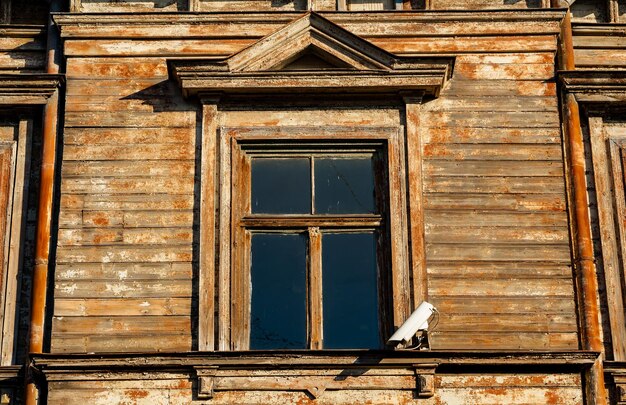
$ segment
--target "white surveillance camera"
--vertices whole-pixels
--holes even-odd
[[[404,344],[413,338],[418,331],[423,330],[428,330],[428,322],[432,315],[437,312],[436,308],[431,304],[425,301],[423,301],[418,307],[400,327],[391,337],[387,342],[388,345],[397,345],[401,343]]]

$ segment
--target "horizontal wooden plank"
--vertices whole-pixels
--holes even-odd
[[[132,177],[155,176],[186,177],[193,176],[195,172],[195,162],[187,160],[180,161],[172,160],[159,160],[153,161],[149,160],[137,161],[129,161],[64,161],[62,169],[63,179],[69,179],[73,177],[90,178],[96,178],[100,176],[106,176],[119,179]]]
[[[435,111],[429,111],[423,113],[424,120],[431,125],[438,127],[464,127],[487,128],[495,127],[500,128],[559,128],[560,123],[558,112],[555,110],[551,112],[509,112],[505,114],[497,111],[484,111],[479,114],[469,111],[453,111],[449,112]]]
[[[425,213],[425,225],[431,226],[455,224],[458,226],[479,226],[502,227],[538,227],[542,226],[551,227],[562,227],[568,230],[568,220],[566,212],[530,212],[475,210],[427,210]]]
[[[260,110],[256,109],[230,109],[227,114],[220,115],[223,127],[240,127],[244,126],[257,127],[268,127],[272,129],[283,126],[292,126],[296,123],[303,126],[313,126],[317,127],[326,126],[332,127],[345,126],[365,127],[369,126],[380,127],[397,127],[401,119],[399,109],[394,107],[368,108],[365,114],[363,108],[345,108],[338,113],[338,109],[322,107],[313,115],[309,109],[290,109],[288,113],[283,109],[276,108]]]
[[[424,208],[431,211],[438,210],[482,210],[486,209],[501,210],[510,210],[511,214],[515,211],[564,211],[566,207],[565,195],[553,194],[487,194],[433,193],[429,193],[424,195],[423,199],[424,203]]]
[[[336,14],[325,16],[356,35],[367,38],[384,35],[399,36],[493,35],[510,34],[508,35],[560,33],[558,20],[547,20],[537,21],[505,19],[501,20],[493,19],[486,24],[458,17],[454,18],[420,18],[415,14],[395,14],[392,19],[388,13],[384,19],[371,18],[356,20],[350,16]],[[118,37],[143,39],[153,37],[195,38],[200,37],[247,37],[258,39],[274,32],[295,19],[300,14],[286,15],[272,14],[272,18],[234,19],[229,20],[216,16],[212,21],[210,16],[203,16],[202,22],[196,19],[192,22],[179,20],[174,24],[166,22],[154,23],[115,24],[69,25],[64,26],[63,35],[67,37],[86,36],[93,38],[111,38]],[[201,7],[207,3],[210,7],[210,2],[202,2]],[[231,7],[236,5],[230,2]]]
[[[427,243],[426,248],[426,255],[428,260],[436,260],[485,261],[541,261],[564,263],[570,263],[571,259],[569,246],[561,244],[538,244],[534,245],[528,244],[512,246],[503,244],[479,244],[475,243],[471,244],[457,244]]]
[[[421,132],[423,144],[436,143],[479,144],[557,144],[561,141],[560,129],[555,128],[488,128],[448,127],[423,127]],[[435,122],[429,125],[437,125]],[[423,125],[428,125],[424,121]]]
[[[66,247],[59,247],[57,250],[57,263],[78,263],[101,262],[107,263],[116,262],[187,262],[192,260],[192,245],[176,245],[165,248],[158,245],[127,246],[105,245],[100,246],[92,246],[82,247],[78,246]]]
[[[457,298],[445,296],[439,297],[434,296],[427,299],[441,312],[449,313],[482,314],[549,313],[559,313],[574,314],[576,310],[576,306],[573,297],[560,298],[554,297],[485,297],[467,297]]]
[[[78,79],[111,78],[115,79],[124,78],[149,78],[167,80],[168,76],[167,65],[165,59],[161,58],[118,58],[114,59],[106,58],[87,58],[68,58],[68,63],[66,69],[66,74],[68,79],[80,78]]]
[[[93,80],[89,79],[83,79],[69,78],[66,82],[66,94],[68,99],[78,96],[116,96],[121,97],[136,96],[135,93],[141,92],[141,95],[147,97],[152,96],[156,97],[174,94],[173,90],[176,85],[170,81],[166,81],[161,78],[151,79],[113,79],[109,80],[101,79],[98,86],[93,86]]]
[[[153,335],[145,334],[115,338],[109,335],[102,336],[93,334],[84,336],[78,336],[53,333],[51,339],[51,353],[80,353],[103,352],[183,352],[192,350],[192,341],[191,334],[171,334],[161,333]],[[62,391],[66,400],[59,399],[61,403],[70,403],[75,401],[79,403],[92,403],[94,396],[91,390],[83,391]],[[158,402],[162,396],[159,392],[154,398]],[[59,391],[54,391],[53,395],[57,395]],[[86,399],[81,402],[81,396]],[[106,390],[110,391],[111,387]]]
[[[543,332],[533,333],[512,332],[504,333],[490,332],[486,331],[474,334],[467,331],[459,332],[440,332],[434,331],[429,337],[431,349],[436,350],[457,350],[461,348],[468,350],[475,349],[507,349],[546,350],[570,350],[578,348],[578,334],[573,332],[565,333],[547,333]],[[529,396],[523,396],[524,400],[518,403],[528,404]],[[506,398],[504,403],[510,404],[516,402],[509,402]],[[494,403],[499,403],[499,397]],[[469,397],[465,396],[462,398],[466,399]],[[581,403],[581,401],[575,402],[572,403]],[[509,389],[505,391],[510,393]]]
[[[439,388],[463,388],[468,389],[482,387],[490,388],[495,386],[518,387],[542,387],[546,388],[553,387],[574,387],[580,390],[582,379],[580,373],[566,374],[546,374],[534,373],[530,374],[522,373],[499,373],[496,375],[441,375],[439,378]]]
[[[69,264],[57,264],[55,270],[55,279],[61,281],[84,280],[88,281],[101,280],[112,280],[116,281],[133,280],[158,280],[162,279],[173,280],[190,280],[193,276],[193,268],[191,263],[73,263]]]
[[[533,177],[506,176],[496,177],[474,176],[438,176],[436,177],[426,177],[423,183],[425,192],[432,193],[501,193],[508,194],[512,193],[521,194],[549,194],[551,193],[565,195],[565,188],[564,179],[559,177],[541,177],[537,176]]]
[[[477,95],[486,96],[556,96],[556,84],[553,80],[547,81],[504,80],[481,80],[471,79],[455,78],[450,82],[449,87],[445,91],[445,96],[475,96]]]
[[[193,211],[167,211],[163,210],[153,211],[123,211],[119,210],[103,211],[91,211],[85,210],[81,211],[67,210],[62,210],[60,214],[59,225],[59,229],[86,228],[116,228],[122,226],[126,228],[150,228],[163,227],[167,228],[180,227],[191,229],[193,225]]]
[[[554,78],[555,72],[555,67],[554,63],[546,64],[509,64],[505,65],[493,63],[469,64],[471,63],[459,63],[455,65],[455,75],[467,79],[496,80],[514,80],[518,79],[529,80],[550,80]]]
[[[189,333],[191,326],[191,321],[189,316],[130,316],[108,317],[64,317],[55,316],[52,320],[52,328],[55,334],[73,334],[77,335],[90,334],[96,331],[100,335],[116,335],[157,334],[161,332],[172,334],[184,334]]]
[[[167,298],[188,298],[192,297],[192,280],[173,280],[165,279],[163,280],[151,280],[143,281],[131,280],[127,281],[97,280],[85,280],[59,281],[55,283],[54,298]]]
[[[483,279],[451,279],[435,278],[429,280],[429,296],[441,298],[448,297],[551,297],[574,298],[573,280],[551,279],[522,279],[492,280],[487,282]]]
[[[556,35],[528,35],[523,37],[517,36],[485,37],[479,36],[447,37],[432,37],[374,38],[368,39],[374,44],[392,53],[466,53],[486,52],[490,53],[501,52],[556,51]]]
[[[479,333],[483,331],[490,332],[548,332],[552,333],[557,332],[577,332],[577,318],[575,314],[524,313],[514,314],[468,314],[440,313],[439,321],[437,324],[436,330],[443,333],[448,332],[461,332],[470,330],[474,333]]]
[[[121,316],[184,316],[189,317],[191,313],[192,300],[188,298],[133,298],[117,299],[108,298],[104,299],[56,299],[54,303],[54,315],[57,317],[76,317],[83,316],[92,317],[96,316],[100,317]]]
[[[504,0],[431,0],[431,9],[450,9],[473,10],[498,9],[505,9],[509,8],[516,9],[539,8],[541,7],[541,0],[530,0],[522,2],[512,2]]]
[[[535,145],[531,144],[519,144],[514,146],[508,145],[478,144],[428,144],[423,146],[423,154],[425,160],[432,158],[454,160],[497,160],[501,161],[506,160],[529,161],[562,161],[562,150],[560,145],[554,144]]]
[[[196,135],[195,128],[187,127],[181,128],[91,128],[87,129],[81,128],[67,128],[64,132],[64,145],[82,145],[86,144],[95,145],[100,144],[119,145],[120,143],[129,144],[194,144]],[[159,165],[167,164],[162,162]]]
[[[192,110],[190,111],[171,111],[149,112],[137,112],[129,113],[128,111],[96,112],[81,111],[79,112],[66,112],[65,117],[65,123],[66,127],[138,127],[142,128],[159,127],[175,128],[180,127],[195,127],[196,117],[196,112]]]
[[[607,49],[616,48],[624,50],[626,47],[626,38],[622,35],[574,35],[572,39],[573,43],[575,49],[587,48],[596,49]]]
[[[557,104],[558,100],[554,97],[532,96],[486,96],[477,95],[473,96],[456,96],[442,97],[430,103],[428,110],[433,111],[439,110],[444,111],[472,111],[476,112],[481,111],[525,112],[529,111],[538,112],[557,112]]]
[[[87,195],[79,194],[67,194],[61,195],[61,207],[63,211],[78,210],[92,210],[99,211],[122,210],[128,211],[141,210],[145,211],[176,210],[183,210],[188,211],[194,209],[194,199],[193,195],[172,195],[155,193],[150,195],[140,194],[91,194]]]
[[[425,232],[427,241],[431,243],[488,243],[493,242],[508,243],[514,245],[518,244],[533,243],[569,244],[569,233],[567,228],[563,227],[558,228],[540,227],[502,227],[476,226],[472,227],[447,224],[438,224],[434,226],[430,225],[426,226]]]
[[[114,244],[125,245],[161,244],[166,245],[189,244],[193,243],[193,234],[191,229],[171,228],[89,228],[85,229],[60,229],[58,235],[58,246],[110,245]]]
[[[464,64],[494,64],[498,65],[519,64],[529,65],[530,64],[554,64],[555,60],[555,52],[534,52],[532,53],[520,53],[498,54],[479,53],[473,54],[466,54],[460,55],[455,58],[456,66]]]
[[[188,39],[184,40],[168,39],[151,40],[147,39],[134,39],[130,40],[118,39],[104,39],[84,41],[80,40],[66,40],[64,48],[65,55],[72,57],[81,56],[174,56],[178,57],[186,55],[203,56],[226,56],[237,52],[255,42],[253,39],[231,38],[222,38],[216,39],[209,38],[205,39]],[[542,37],[537,41],[540,45],[545,43],[546,39]]]
[[[10,51],[0,52],[0,71],[15,71],[17,72],[40,71],[44,69],[46,64],[45,53],[43,52],[32,52]]]
[[[616,67],[626,65],[626,49],[575,49],[574,54],[576,67],[588,67],[586,66],[595,67],[599,66]]]
[[[135,160],[139,161],[144,160],[179,160],[186,159],[191,160],[195,158],[195,147],[190,144],[181,144],[174,147],[170,144],[144,144],[88,145],[67,145],[64,149],[64,160],[76,160],[80,161],[91,160]]]
[[[469,160],[458,161],[436,160],[429,159],[423,162],[423,170],[425,177],[455,176],[464,177],[482,176],[487,177],[516,176],[533,177],[552,176],[560,178],[564,177],[564,170],[562,162],[548,161],[526,161],[521,163],[514,161],[491,161]]]
[[[0,51],[12,51],[17,49],[18,47],[20,51],[45,51],[46,47],[45,40],[43,36],[36,37],[32,37],[26,36],[27,37],[17,36],[9,36],[3,35],[0,39]]]
[[[179,56],[189,55],[200,56],[226,56],[237,52],[255,42],[255,38],[208,38],[204,39],[102,39],[86,41],[81,40],[65,39],[65,54],[70,57],[81,56]],[[376,45],[392,53],[454,53],[499,52],[556,51],[556,35],[526,35],[524,36],[502,36],[497,38],[477,36],[435,37],[413,37],[391,38],[373,37],[367,39]]]
[[[428,277],[450,278],[448,279],[460,278],[508,279],[539,278],[545,279],[550,278],[555,278],[572,279],[573,271],[571,264],[562,264],[523,262],[465,262],[443,261],[430,261],[427,266]]]
[[[192,194],[194,190],[194,178],[192,174],[185,176],[162,176],[130,177],[119,178],[113,177],[63,177],[61,184],[61,192],[74,194],[109,193],[113,194],[117,193],[126,194],[130,192],[140,194],[160,193],[161,194]],[[110,173],[102,172],[102,174],[108,175]]]

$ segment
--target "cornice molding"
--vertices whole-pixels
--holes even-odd
[[[46,104],[49,97],[53,94],[63,81],[63,75],[45,74],[0,74],[0,105],[17,105]]]
[[[84,372],[97,373],[103,370],[109,371],[113,368],[121,372],[155,369],[174,371],[188,371],[198,367],[237,367],[255,369],[264,369],[289,367],[293,368],[310,367],[322,369],[331,368],[343,368],[347,366],[381,368],[410,367],[421,364],[439,364],[439,366],[472,367],[492,366],[497,367],[520,367],[535,366],[563,368],[570,370],[580,370],[591,366],[600,354],[590,351],[540,351],[532,352],[510,351],[383,351],[361,350],[343,350],[339,351],[258,351],[252,352],[240,351],[218,352],[158,353],[50,354],[32,354],[32,367],[47,375],[63,372]]]
[[[280,27],[302,16],[304,12],[252,12],[240,13],[162,12],[143,12],[141,13],[53,13],[53,20],[61,28],[61,37],[74,39],[85,38],[116,38],[135,37],[132,31],[114,32],[110,29],[103,31],[103,27],[137,29],[141,28],[152,29],[149,35],[142,31],[140,38],[192,38],[216,36],[223,37],[225,35],[198,33],[198,26],[204,26],[231,24],[259,24]],[[519,10],[468,10],[448,11],[438,10],[416,11],[360,12],[319,12],[319,14],[339,25],[350,26],[350,30],[357,35],[380,35],[371,32],[372,25],[385,24],[387,27],[383,36],[409,36],[414,35],[406,24],[414,25],[452,22],[462,24],[483,23],[487,24],[502,23],[552,23],[541,33],[550,34],[560,33],[559,22],[565,17],[566,9],[521,9]],[[251,37],[259,34],[242,25],[241,31],[236,37]],[[171,27],[172,25],[193,27],[173,33],[169,30],[159,30],[158,27]],[[514,27],[502,27],[507,31],[507,35],[526,35],[527,33]]]
[[[581,70],[561,71],[557,73],[557,77],[567,92],[574,94],[579,102],[588,103],[621,103],[626,102],[626,70],[608,69],[588,69],[586,70]]]

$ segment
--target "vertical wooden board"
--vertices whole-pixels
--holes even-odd
[[[13,356],[11,351],[13,340],[12,334],[5,335],[4,327],[7,322],[11,323],[9,319],[10,315],[5,313],[4,309],[7,303],[6,289],[9,266],[9,232],[11,220],[11,203],[13,167],[14,144],[0,144],[0,295],[0,325],[2,326],[1,349],[1,364],[4,365],[10,364],[10,357],[7,363],[7,356]]]

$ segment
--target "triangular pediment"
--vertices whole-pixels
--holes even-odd
[[[332,93],[342,94],[353,93],[372,93],[400,95],[409,93],[436,97],[452,74],[454,57],[412,57],[396,56],[348,31],[314,12],[309,12],[301,17],[235,54],[223,59],[181,59],[168,61],[171,75],[180,85],[185,96],[215,94],[253,94],[290,93],[309,94]]]
[[[299,59],[306,57],[302,62],[311,62],[313,58],[317,58],[325,69],[333,68],[340,69],[367,70],[392,70],[397,59],[392,54],[353,34],[314,12],[310,12],[305,15],[227,59],[228,68],[232,72],[248,72],[279,71],[288,66],[294,67],[293,63]]]

